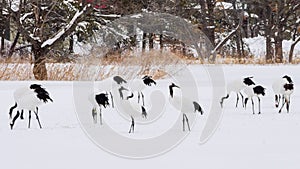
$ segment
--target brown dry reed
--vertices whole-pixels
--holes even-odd
[[[111,76],[118,75],[122,76],[127,79],[139,77],[146,74],[153,76],[154,79],[160,79],[176,73],[190,64],[209,64],[200,59],[183,56],[182,54],[165,51],[150,51],[139,54],[126,53],[121,56],[118,54],[113,54],[103,57],[104,56],[99,57],[94,53],[88,56],[75,58],[71,61],[62,63],[54,60],[48,60],[46,65],[47,69],[48,80],[57,81],[96,81],[104,79]],[[22,58],[20,59],[14,57],[7,59],[0,59],[0,80],[34,80],[33,69],[33,65],[31,60]],[[244,58],[240,58],[228,57],[224,58],[220,55],[217,55],[216,64],[253,64],[257,65],[274,64],[274,61],[267,61],[262,58],[256,58],[252,57]],[[291,64],[300,64],[300,58],[295,58]],[[287,60],[283,60],[283,64],[288,64]]]

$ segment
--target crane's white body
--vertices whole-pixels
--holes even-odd
[[[120,105],[121,107],[122,112],[129,117],[138,118],[142,117],[141,107],[143,106],[138,103],[133,99],[129,99],[127,100],[122,100]]]
[[[33,89],[31,89],[28,87],[22,87],[17,89],[16,89],[13,95],[14,97],[14,99],[18,106],[17,107],[18,110],[22,110],[22,109],[34,111],[36,110],[36,108],[44,103],[43,101],[37,98],[37,93],[35,93]]]
[[[236,107],[238,106],[239,96],[239,94],[242,98],[242,105],[244,108],[244,98],[243,94],[242,94],[245,88],[253,85],[254,84],[249,85],[245,84],[245,79],[247,78],[239,78],[241,79],[237,79],[232,81],[228,83],[227,82],[226,89],[226,96],[221,98],[221,102],[220,100],[221,107],[223,107],[223,103],[225,99],[228,99],[231,93],[235,93],[237,97],[236,106]],[[250,80],[251,80],[252,77],[246,77]]]
[[[246,109],[247,100],[250,99],[251,99],[252,105],[252,110],[254,115],[255,113],[254,108],[254,104],[253,97],[257,97],[258,101],[259,106],[258,104],[259,111],[258,114],[261,114],[261,108],[260,97],[265,95],[265,88],[261,87],[263,86],[257,85],[252,85],[250,86],[246,86],[243,90],[246,95],[245,102],[245,107]],[[263,93],[257,93],[255,92],[255,88],[259,88],[259,87],[263,88],[263,92],[262,90]]]
[[[229,82],[226,87],[227,94],[230,94],[231,92],[238,93],[243,90],[246,86],[243,82],[243,79],[236,79],[236,80]]]
[[[286,103],[287,112],[289,112],[290,98],[291,95],[294,91],[294,89],[289,90],[285,89],[285,85],[288,84],[293,84],[293,82],[291,81],[289,82],[286,78],[282,77],[283,78],[278,79],[272,84],[272,88],[275,96],[275,105],[276,109],[279,105],[281,100],[282,100],[282,105],[280,109],[279,108],[279,113],[280,113],[285,103]]]
[[[95,92],[110,91],[111,91],[117,88],[118,86],[116,82],[114,81],[112,77],[110,77],[105,79],[104,79],[100,81],[97,81],[95,87]]]
[[[109,95],[110,95],[109,102],[110,100],[110,104],[114,109],[114,96],[118,95],[118,89],[120,86],[114,79],[114,77],[110,77],[108,78],[107,78],[97,82],[95,82],[95,86],[93,92],[88,95],[88,99],[90,103],[91,103],[93,107],[92,110],[92,114],[94,122],[95,123],[97,123],[97,116],[98,110],[97,112],[97,107],[99,107],[100,123],[101,125],[102,123],[102,118],[101,105],[98,104],[96,100],[96,95],[101,93],[105,93]]]
[[[187,115],[186,114],[194,113],[197,111],[198,111],[203,115],[202,108],[198,105],[200,109],[201,110],[197,110],[197,109],[194,104],[199,104],[194,100],[190,99],[181,95],[183,94],[180,92],[181,88],[173,83],[169,86],[169,93],[170,91],[169,98],[169,103],[177,110],[182,114],[183,120],[182,118],[183,126],[183,131],[185,131],[185,122],[187,123],[188,129],[190,132],[190,127]]]
[[[289,84],[289,83],[285,78],[281,78],[279,79],[273,82],[275,83],[272,84],[272,88],[273,90],[275,95],[280,94],[284,94],[286,92],[284,88],[284,84]]]
[[[263,95],[254,93],[254,87],[259,86],[260,85],[252,85],[250,86],[246,86],[243,90],[244,94],[245,93],[247,98],[251,98],[255,96],[255,97],[259,97]]]
[[[50,100],[51,102],[52,100],[49,95],[49,94],[45,89],[40,86],[42,85],[33,84],[27,87],[23,87],[19,88],[14,91],[13,96],[15,101],[15,105],[14,106],[10,108],[9,114],[10,118],[12,118],[12,114],[14,109],[17,108],[17,112],[10,124],[11,128],[12,129],[21,112],[21,119],[23,119],[23,114],[24,110],[28,110],[29,114],[29,119],[28,128],[30,128],[31,112],[34,112],[38,121],[40,128],[42,128],[38,115],[38,108],[39,106],[44,104]]]
[[[94,93],[90,93],[88,96],[88,101],[92,104],[93,108],[97,107],[98,105],[98,104],[95,99],[96,93],[92,92]]]
[[[138,99],[138,104],[140,100],[140,97],[143,97],[141,98],[142,100],[142,105],[144,106],[145,104],[143,91],[147,86],[144,82],[142,78],[137,78],[139,79],[133,79],[128,82],[128,86],[126,86],[131,92],[136,93],[137,91]]]
[[[140,118],[147,118],[147,113],[145,107],[137,102],[136,102],[134,98],[135,96],[132,91],[128,90],[123,90],[122,92],[124,96],[124,98],[123,100],[119,100],[118,109],[118,110],[122,112],[119,112],[127,117],[131,118],[131,123],[129,133],[134,133],[135,119]]]
[[[179,94],[175,94],[179,92],[178,91],[176,93],[176,88],[173,97],[169,96],[169,102],[174,108],[182,113],[186,113],[184,114],[190,113],[194,113],[195,108],[194,110],[193,100],[189,99],[190,98],[183,97]]]
[[[145,90],[146,86],[143,81],[142,79],[134,79],[130,81],[129,82],[129,86],[128,86],[131,91],[134,92],[141,92],[144,88]]]

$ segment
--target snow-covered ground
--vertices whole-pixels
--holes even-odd
[[[214,66],[198,66],[194,65],[189,67],[198,86],[199,102],[203,107],[205,114],[196,116],[196,121],[189,135],[178,145],[171,150],[159,156],[146,159],[134,160],[113,155],[103,150],[92,141],[82,129],[77,117],[74,101],[73,82],[34,82],[43,84],[49,91],[54,101],[53,103],[40,107],[40,118],[44,129],[39,129],[36,120],[32,118],[32,129],[27,129],[28,120],[27,115],[24,121],[18,120],[13,131],[9,130],[8,110],[14,103],[12,93],[18,87],[33,83],[16,81],[0,82],[0,97],[1,101],[0,112],[0,148],[1,168],[43,169],[112,168],[202,168],[259,169],[271,168],[276,169],[289,168],[287,169],[299,168],[300,137],[298,133],[300,129],[300,108],[298,104],[300,100],[300,93],[297,86],[300,82],[300,65],[271,66],[231,65],[223,66],[225,80],[229,81],[246,76],[254,76],[256,82],[267,88],[266,96],[262,98],[262,115],[253,115],[250,105],[246,111],[240,106],[235,109],[235,95],[231,95],[225,103],[222,119],[214,135],[204,144],[199,144],[199,138],[209,115],[212,97],[212,84],[210,78],[221,78],[210,76],[206,70]],[[119,117],[117,123],[112,115],[117,115],[113,108],[103,110],[105,126],[94,125],[89,121],[92,128],[102,128],[108,125],[121,135],[134,139],[154,137],[164,131],[171,125],[175,125],[173,132],[178,135],[182,134],[181,123],[180,119],[176,121],[180,117],[168,103],[164,114],[169,115],[173,113],[176,118],[165,118],[165,115],[159,116],[161,119],[147,125],[136,124],[136,131],[133,135],[127,133],[130,123],[126,120]],[[292,96],[290,113],[288,115],[285,110],[280,115],[274,107],[273,93],[271,86],[273,81],[286,74],[290,75],[293,79],[295,84],[295,91]],[[167,86],[172,79],[159,80],[155,89],[161,90],[167,98],[168,93]],[[87,115],[91,114],[91,105],[87,104]],[[86,103],[86,98],[82,97],[82,103]],[[103,133],[103,138],[107,137],[107,133]],[[158,141],[155,146],[161,146]]]
[[[245,43],[249,45],[250,51],[254,56],[260,57],[264,57],[266,53],[266,42],[265,37],[261,36],[257,36],[259,37],[250,38],[246,38],[244,39]],[[282,44],[283,46],[283,52],[284,58],[288,59],[290,48],[293,42],[292,40],[284,40]],[[299,43],[295,46],[294,51],[294,56],[299,57],[300,57],[300,45]]]

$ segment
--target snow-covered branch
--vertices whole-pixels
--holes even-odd
[[[26,13],[22,16],[21,16],[19,21],[22,25],[23,23],[23,22],[28,16],[33,15],[33,12],[28,12],[30,13]]]
[[[112,14],[105,14],[107,15],[103,14],[98,14],[100,15],[96,15],[100,17],[111,18],[120,18],[121,16],[122,15]]]
[[[221,42],[216,45],[216,47],[212,50],[211,54],[215,54],[217,50],[223,46],[235,33],[239,30],[242,24],[241,19],[240,20],[240,21],[237,27],[229,33],[227,37],[224,38]]]
[[[70,32],[76,25],[76,24],[81,16],[87,11],[87,8],[91,5],[88,5],[84,7],[81,11],[77,10],[77,11],[69,23],[63,28],[53,37],[43,42],[41,46],[43,48],[48,46],[52,46],[55,43],[61,39],[63,39],[66,35],[67,37],[68,32]]]
[[[293,44],[297,44],[300,40],[300,36],[298,36],[293,43]]]
[[[294,50],[294,49],[298,42],[300,42],[300,36],[298,36],[292,44],[290,48],[289,56],[289,60],[290,64],[292,61]]]

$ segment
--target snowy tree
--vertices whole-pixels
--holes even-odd
[[[297,13],[299,14],[300,8],[300,3],[299,1],[291,0],[281,1],[277,0],[279,1],[275,1],[274,6],[274,28],[273,26],[274,32],[275,52],[275,57],[276,61],[282,62],[283,58],[283,51],[282,44],[283,40],[287,39],[291,39],[291,28],[296,24],[297,16],[298,18]]]
[[[3,56],[4,54],[5,47],[4,42],[5,44],[5,39],[9,39],[9,14],[7,10],[7,4],[6,0],[0,0],[0,31],[0,56]]]
[[[261,1],[257,0],[250,0],[243,2],[250,6],[248,13],[249,12],[256,14],[259,18],[259,26],[262,31],[262,35],[266,37],[266,60],[269,61],[283,62],[283,53],[282,44],[283,40],[288,40],[292,38],[293,34],[296,36],[295,31],[300,9],[300,2],[296,0],[285,0],[287,1],[277,0],[276,1],[270,0]]]
[[[199,16],[196,16],[199,20],[202,26],[201,25],[201,30],[207,35],[210,40],[212,44],[215,44],[215,27],[216,29],[215,22],[215,15],[214,10],[216,2],[215,0],[208,0],[204,1],[199,1],[200,8],[199,11],[200,11]]]
[[[19,0],[18,10],[12,10],[14,23],[17,25],[18,30],[22,36],[27,42],[31,44],[31,50],[33,54],[34,58],[34,65],[33,72],[36,79],[41,80],[47,80],[46,57],[48,53],[64,41],[69,35],[73,33],[78,23],[84,20],[84,16],[86,16],[93,8],[91,4],[83,3],[85,2],[79,3],[77,1],[67,0],[45,1],[27,0]]]
[[[291,45],[289,53],[289,62],[291,63],[293,61],[293,57],[294,49],[298,42],[299,44],[300,40],[300,12],[299,10],[297,16],[296,14],[297,18],[297,19],[295,23],[291,28],[292,35],[292,39],[293,43]]]

